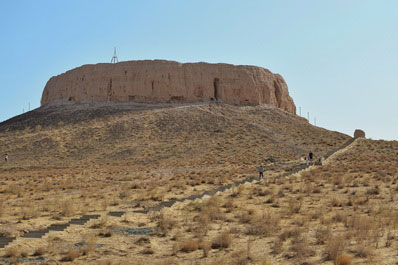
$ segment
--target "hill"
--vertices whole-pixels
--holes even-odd
[[[33,253],[41,247],[45,249],[44,257],[49,264],[55,264],[62,259],[75,259],[75,264],[95,264],[102,259],[123,257],[126,246],[137,245],[131,250],[137,258],[137,264],[162,264],[163,259],[172,264],[190,264],[190,259],[199,259],[197,252],[174,257],[191,237],[207,240],[218,235],[218,227],[234,225],[243,211],[240,207],[234,208],[223,196],[236,199],[236,203],[243,205],[253,205],[256,215],[270,207],[285,209],[285,201],[274,196],[282,196],[278,188],[291,195],[298,194],[295,187],[301,187],[303,182],[284,187],[284,178],[303,163],[300,158],[311,149],[319,157],[338,148],[352,137],[310,125],[305,119],[276,108],[265,106],[236,106],[223,104],[149,105],[131,103],[113,104],[70,103],[57,105],[48,105],[13,118],[0,124],[0,153],[9,153],[9,163],[0,163],[0,246],[7,246],[2,250],[4,255],[12,253]],[[263,188],[246,193],[246,185],[238,185],[247,179],[257,175],[256,168],[261,164],[266,164],[265,178],[271,181],[271,194]],[[212,190],[225,191],[204,204],[192,204],[188,201],[158,212],[163,207],[171,206],[176,202],[183,202],[185,198],[198,198],[198,194],[210,194]],[[238,244],[232,250],[240,251],[248,235],[235,230]],[[216,261],[218,254],[211,251],[203,264]],[[85,245],[90,245],[90,256],[78,258]],[[141,239],[137,234],[155,230],[155,234],[148,238]],[[196,227],[198,222],[209,225],[204,231]],[[271,235],[260,234],[258,243]],[[219,213],[221,208],[231,213],[226,215]],[[24,238],[37,236],[36,242]],[[198,209],[206,214],[196,217]],[[73,251],[78,251],[77,257],[71,258]],[[271,201],[258,203],[267,197]],[[94,242],[98,242],[98,249],[93,247]],[[99,216],[103,216],[98,220],[90,220]],[[193,245],[201,243],[195,239]],[[172,247],[174,240],[178,245]],[[151,256],[153,249],[157,254]]]
[[[108,164],[138,168],[152,167],[163,168],[188,166],[198,168],[212,166],[228,168],[237,166],[254,167],[264,162],[267,158],[272,157],[278,161],[288,161],[298,159],[311,149],[319,155],[334,149],[347,140],[348,136],[310,125],[306,120],[278,109],[265,106],[248,107],[217,104],[176,105],[110,104],[76,104],[45,106],[11,119],[0,124],[0,152],[9,154],[11,163],[1,166],[3,170],[11,170],[15,167],[28,169],[33,167],[44,168],[106,167]]]

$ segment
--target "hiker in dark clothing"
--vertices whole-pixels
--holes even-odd
[[[315,159],[314,154],[311,150],[308,155],[308,159],[310,163],[314,163]]]
[[[5,162],[8,162],[8,154],[5,154]]]
[[[258,168],[259,175],[259,179],[260,179],[264,178],[263,171],[264,173],[264,169],[263,165],[259,165],[261,166]]]

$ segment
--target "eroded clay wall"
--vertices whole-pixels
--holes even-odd
[[[192,63],[180,63],[171,61],[148,60],[144,61],[130,61],[113,64],[104,63],[92,65],[85,65],[51,78],[47,83],[44,89],[41,102],[42,105],[59,101],[95,101],[156,103],[169,102],[190,103],[188,102],[217,101],[233,104],[250,105],[269,104],[292,113],[296,111],[295,105],[288,92],[288,88],[284,80],[280,75],[271,73],[268,69],[252,66],[238,66],[226,64]]]

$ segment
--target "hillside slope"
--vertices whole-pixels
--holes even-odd
[[[241,107],[219,104],[177,105],[105,104],[98,105],[82,104],[66,104],[55,106],[43,107],[4,122],[0,124],[0,152],[10,154],[10,163],[0,165],[1,170],[45,168],[106,167],[112,165],[125,166],[135,169],[181,167],[207,167],[217,165],[227,168],[231,166],[254,166],[264,162],[267,158],[272,157],[278,161],[286,161],[298,159],[306,152],[311,149],[319,155],[337,147],[350,138],[346,135],[312,126],[304,119],[277,109],[264,106],[248,107]]]
[[[137,236],[122,237],[116,233],[109,238],[101,237],[107,231],[136,227],[161,227],[165,233],[178,223],[161,219],[163,215],[147,211],[161,203],[167,203],[217,189],[257,175],[256,167],[261,163],[267,164],[264,174],[267,182],[281,178],[281,182],[272,184],[278,196],[284,196],[281,175],[288,173],[298,165],[303,154],[311,149],[319,156],[339,147],[351,137],[310,125],[306,120],[278,109],[265,106],[248,107],[217,104],[176,105],[108,104],[67,104],[42,107],[11,119],[0,124],[0,154],[9,153],[9,163],[0,162],[0,241],[12,237],[18,237],[4,251],[0,248],[0,257],[11,248],[31,254],[46,241],[42,239],[27,242],[23,236],[32,232],[44,229],[55,223],[61,225],[75,220],[83,215],[102,215],[98,225],[91,223],[86,226],[74,225],[56,235],[59,241],[52,242],[45,257],[53,264],[62,259],[66,248],[72,249],[86,237],[94,238],[105,247],[94,250],[95,256],[83,256],[80,264],[98,264],[97,259],[108,257],[124,257],[122,248],[134,245]],[[241,197],[244,185],[232,189],[236,192],[228,197],[243,200],[242,205],[248,205],[255,200],[257,206],[281,209],[274,198],[267,202],[262,202],[268,193],[251,191],[248,197]],[[156,253],[162,253],[161,259],[169,256],[171,239],[162,235],[158,239],[168,241],[159,243],[157,238],[150,238]],[[164,215],[168,218],[191,218],[191,213],[172,211],[174,215]],[[121,211],[129,212],[122,218],[110,217],[108,213]],[[217,219],[218,224],[226,226],[235,222],[231,214],[226,222]],[[187,222],[177,226],[185,231],[193,231]],[[218,203],[209,212],[219,213],[222,207]],[[152,264],[153,256],[146,256],[147,261],[137,264]],[[192,264],[182,260],[171,264]],[[211,237],[217,232],[209,226]],[[204,224],[209,222],[204,214]],[[97,260],[88,263],[87,258]],[[262,198],[255,198],[259,193]],[[196,222],[188,221],[196,226]],[[234,214],[241,215],[234,210]]]

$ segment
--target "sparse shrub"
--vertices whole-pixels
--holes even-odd
[[[28,257],[28,252],[25,250],[21,250],[20,255],[20,256],[24,258]]]
[[[10,257],[8,261],[10,265],[15,265],[13,264],[17,265],[15,264],[20,264],[20,261],[18,257]]]
[[[270,213],[266,214],[263,214],[263,216],[257,216],[252,218],[246,229],[246,234],[250,235],[254,235],[269,236],[275,233],[279,228],[280,217],[277,215],[273,215]]]
[[[98,265],[112,265],[112,261],[109,259],[104,260],[98,261]]]
[[[241,251],[237,251],[233,253],[232,252],[231,258],[232,258],[230,263],[228,264],[235,265],[245,265],[250,263],[251,259],[247,252],[243,250],[239,250]]]
[[[209,252],[211,248],[210,243],[206,241],[202,242],[201,242],[200,246],[200,250],[201,248],[203,252],[203,257],[207,257]]]
[[[80,251],[77,249],[69,249],[66,253],[64,257],[63,256],[62,261],[74,261],[76,259],[80,257]]]
[[[272,263],[266,259],[264,259],[261,261],[261,265],[272,265]]]
[[[230,232],[224,232],[214,238],[212,242],[211,247],[214,249],[227,248],[231,245],[232,241],[232,239],[229,233]]]
[[[194,219],[196,221],[198,225],[195,230],[195,234],[198,236],[204,236],[207,234],[209,227],[210,222],[210,218],[207,214],[199,213],[201,214]]]
[[[100,231],[98,235],[102,237],[111,237],[113,234],[112,230],[108,229],[107,229]]]
[[[317,194],[321,193],[321,191],[320,187],[314,187],[313,189],[313,193]]]
[[[141,254],[150,255],[154,253],[154,252],[150,246],[147,247],[140,252]]]
[[[220,207],[220,201],[213,197],[211,199],[210,198],[206,204],[201,208],[201,212],[206,215],[209,216],[210,220],[223,220],[225,216]]]
[[[135,243],[137,245],[141,245],[148,244],[150,243],[150,239],[148,237],[142,236],[144,237],[140,237]]]
[[[23,220],[27,220],[31,218],[35,218],[39,215],[39,211],[37,211],[36,207],[34,207],[32,203],[26,200],[23,201],[21,208],[21,216]]]
[[[318,228],[315,230],[315,234],[316,244],[322,245],[326,243],[328,240],[330,236],[330,229],[328,228]]]
[[[161,235],[165,236],[169,230],[173,228],[176,224],[177,222],[173,219],[162,212],[158,215],[157,220],[157,225]]]
[[[351,265],[352,263],[352,257],[346,254],[342,254],[340,255],[336,258],[335,265]]]
[[[81,250],[82,254],[87,256],[92,252],[95,250],[96,242],[96,240],[94,236],[92,236],[85,240],[85,244],[86,243]]]
[[[231,212],[234,207],[234,204],[232,199],[228,199],[224,204],[223,207],[227,209],[227,212]]]
[[[108,221],[108,217],[106,216],[101,217],[99,220],[98,220],[93,223],[90,227],[90,228],[95,229],[97,229],[102,228],[106,226]]]
[[[273,245],[271,246],[272,252],[272,254],[277,255],[281,253],[282,249],[283,242],[282,240],[278,238],[279,239],[277,239],[273,241]]]
[[[393,238],[394,240],[394,235],[390,232],[392,231],[388,231],[387,235],[386,236],[386,240],[385,247],[389,248],[391,246],[392,242]]]
[[[376,187],[369,188],[366,192],[367,195],[378,195],[380,192],[380,190],[378,186],[374,186]]]
[[[340,222],[345,224],[347,221],[347,215],[346,213],[338,212],[332,217],[332,220],[335,222]]]
[[[12,194],[17,195],[17,197],[21,197],[24,191],[23,187],[17,183],[13,184],[9,186],[8,185],[7,191]]]
[[[61,203],[61,215],[67,217],[74,215],[75,211],[75,208],[72,200],[68,200]]]
[[[4,200],[2,199],[0,199],[0,217],[2,217],[5,212],[6,212]]]
[[[339,200],[337,198],[333,198],[331,204],[333,207],[342,207],[343,205],[343,203]]]
[[[330,237],[325,246],[325,252],[327,261],[328,260],[336,260],[337,256],[343,251],[344,247],[343,238],[340,236],[332,236],[334,237]]]
[[[251,209],[246,209],[248,210],[243,210],[239,213],[237,217],[242,224],[250,223],[254,217],[254,211]]]
[[[106,198],[104,198],[101,202],[101,208],[104,212],[106,210],[108,206],[108,202]]]
[[[289,200],[288,206],[289,212],[290,214],[294,214],[299,213],[302,205],[301,200],[297,199],[292,198],[294,199]]]
[[[302,231],[303,230],[298,227],[297,227],[283,231],[279,236],[279,239],[283,242],[287,240],[289,238],[299,238],[300,234],[301,236]]]
[[[19,253],[17,249],[13,247],[10,247],[6,249],[4,255],[4,257],[10,258],[14,257],[18,257],[19,255]]]
[[[309,179],[312,175],[310,171],[306,170],[305,170],[300,173],[303,178],[305,179]]]
[[[180,244],[180,251],[188,253],[191,252],[198,250],[199,246],[199,242],[198,241],[193,239],[188,239],[190,240],[186,240]]]
[[[366,216],[356,215],[352,217],[347,219],[346,227],[354,229],[357,233],[356,234],[359,239],[365,239],[369,236],[370,232],[375,230],[377,228],[377,224],[372,217]]]
[[[366,246],[363,244],[359,244],[355,250],[354,249],[355,256],[362,258],[366,258],[372,255],[373,255],[373,251],[370,247]]]
[[[40,247],[38,248],[34,251],[33,256],[41,256],[47,253],[47,249],[44,247]]]
[[[173,242],[172,249],[172,253],[171,255],[175,256],[178,252],[180,249],[180,243],[176,242],[174,244]]]
[[[304,237],[299,237],[292,240],[292,244],[290,248],[290,250],[294,253],[295,253],[296,258],[301,259],[314,255],[314,251],[310,248],[308,243],[305,239]]]

